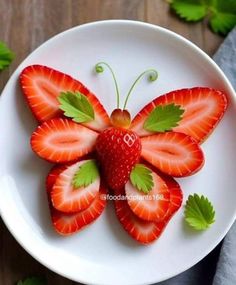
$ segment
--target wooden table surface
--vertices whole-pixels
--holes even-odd
[[[72,27],[88,22],[107,19],[127,19],[138,20],[156,24],[169,29],[182,35],[193,42],[210,55],[213,55],[223,40],[223,38],[211,32],[207,26],[206,22],[202,22],[194,24],[187,24],[179,19],[169,10],[169,6],[167,2],[163,0],[0,0],[0,40],[5,41],[15,53],[16,57],[10,68],[4,71],[0,75],[0,93],[12,73],[18,65],[28,54],[45,41],[54,35]],[[48,285],[68,285],[77,284],[58,275],[47,269],[36,261],[20,247],[0,219],[0,285],[13,285],[18,280],[25,277],[35,275],[39,275],[47,277]]]

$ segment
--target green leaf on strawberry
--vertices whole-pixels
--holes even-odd
[[[83,123],[92,121],[95,118],[93,106],[91,104],[88,100],[86,96],[79,92],[74,93],[72,92],[61,92],[61,93],[58,98],[60,104],[59,108],[63,111],[65,116],[72,118],[72,120],[78,123]]]
[[[198,194],[194,194],[189,196],[187,201],[186,202],[184,216],[185,214],[185,220],[190,226],[196,230],[204,230],[208,228],[209,228],[209,226],[215,222],[215,212],[212,204],[208,199],[208,198],[203,196],[203,195],[199,196]]]
[[[73,182],[72,183],[75,188],[84,187],[86,187],[94,182],[99,176],[99,171],[96,163],[95,160],[88,160],[88,161],[81,165],[75,174],[73,178]]]
[[[17,285],[46,285],[46,281],[42,278],[38,277],[31,277],[24,280],[21,280],[17,282]]]
[[[156,106],[154,110],[151,112],[145,121],[143,126],[147,131],[158,132],[163,132],[172,130],[172,128],[176,127],[182,118],[182,113],[183,115],[184,111],[179,105],[175,105],[174,103],[170,103],[172,104]]]
[[[152,174],[151,170],[142,164],[136,164],[132,171],[131,172],[130,176],[130,180],[134,187],[136,187],[139,191],[144,193],[147,194],[151,191],[154,185]]]
[[[12,51],[4,44],[6,43],[0,42],[0,71],[1,71],[8,67],[12,61],[14,57],[14,55]]]

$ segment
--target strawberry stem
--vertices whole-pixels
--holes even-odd
[[[102,65],[105,65],[110,71],[112,75],[114,81],[116,92],[117,104],[117,108],[119,108],[120,102],[120,94],[116,78],[114,73],[110,65],[105,62],[100,62],[95,65],[95,69],[96,73],[103,73],[104,69]]]
[[[135,80],[128,93],[126,97],[123,109],[124,111],[126,108],[126,106],[131,93],[132,93],[133,90],[137,83],[144,75],[149,73],[148,80],[151,82],[153,82],[157,80],[158,76],[158,72],[154,69],[149,69],[140,74],[136,80]]]

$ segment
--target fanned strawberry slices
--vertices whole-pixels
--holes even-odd
[[[135,84],[133,84],[126,98],[123,109],[119,107],[120,98],[118,86],[116,82],[117,100],[117,107],[109,117],[104,108],[94,94],[85,87],[82,83],[68,75],[45,66],[37,65],[25,67],[20,76],[20,83],[28,104],[39,123],[31,138],[31,146],[34,152],[41,158],[56,164],[47,176],[46,184],[52,222],[56,231],[63,235],[69,235],[78,231],[98,218],[105,209],[107,188],[112,195],[116,195],[115,204],[115,211],[120,222],[129,235],[140,243],[147,244],[157,239],[162,233],[170,219],[182,204],[182,192],[180,186],[171,176],[182,177],[191,175],[200,170],[204,163],[204,154],[199,145],[208,137],[222,118],[227,107],[226,95],[220,91],[205,87],[177,90],[161,96],[154,100],[141,110],[132,122],[126,105]],[[102,73],[105,65],[111,70],[110,66],[103,62],[95,66],[96,73]],[[157,71],[149,70],[141,74],[150,73],[149,81],[157,80]]]
[[[109,118],[105,110],[99,101],[92,92],[91,92],[79,81],[74,79],[70,76],[61,72],[45,66],[37,65],[32,65],[25,68],[22,72],[20,76],[20,81],[22,90],[33,113],[36,118],[39,122],[43,122],[48,120],[62,115],[62,112],[59,108],[59,102],[57,99],[60,93],[67,91],[76,92],[78,91],[85,95],[93,106],[95,113],[95,120],[87,123],[86,125],[91,128],[95,130],[102,130],[106,128],[109,124]]]
[[[100,216],[104,209],[106,204],[106,200],[101,198],[106,194],[106,190],[103,184],[99,185],[99,190],[94,197],[94,199],[90,199],[90,202],[85,209],[75,212],[71,213],[60,211],[54,208],[51,200],[51,196],[53,196],[52,191],[54,186],[62,172],[66,170],[70,166],[64,165],[59,165],[52,168],[47,177],[46,182],[46,188],[47,190],[50,209],[52,222],[56,231],[60,234],[65,235],[70,235],[80,230],[97,219]],[[89,194],[85,192],[84,197],[87,195],[89,198]]]
[[[141,218],[134,213],[135,209],[133,206],[133,210],[129,207],[129,203],[131,200],[126,201],[124,200],[115,200],[115,204],[116,214],[120,222],[129,235],[133,238],[141,243],[146,244],[150,243],[159,238],[168,223],[172,217],[181,206],[183,197],[181,189],[178,183],[172,178],[163,174],[159,173],[158,176],[168,188],[168,199],[165,198],[167,203],[163,208],[163,204],[159,204],[158,211],[165,211],[165,215],[159,220],[149,221],[148,216]],[[152,206],[154,200],[145,199],[147,200],[142,200],[142,204],[146,203],[145,208],[153,207]],[[133,200],[137,206],[140,201],[137,196],[137,200]]]
[[[191,136],[199,143],[203,142],[215,128],[222,117],[227,107],[227,99],[224,93],[218,90],[204,87],[196,87],[194,88],[177,90],[168,93],[157,98],[144,107],[134,119],[132,123],[131,129],[141,136],[146,136],[152,134],[151,132],[143,128],[143,124],[150,113],[154,110],[156,106],[165,105],[173,103],[182,107],[184,110],[183,116],[178,126],[174,127],[172,131],[184,133]]]
[[[165,217],[169,207],[170,201],[170,192],[164,180],[154,172],[152,170],[151,175],[153,179],[153,185],[151,191],[149,191],[148,195],[142,192],[138,191],[136,187],[133,186],[131,182],[127,182],[125,186],[125,191],[127,198],[128,204],[135,215],[144,220],[149,221],[156,221],[154,222],[161,221]]]

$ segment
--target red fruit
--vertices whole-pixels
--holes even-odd
[[[168,188],[166,184],[162,178],[152,171],[152,174],[154,185],[152,189],[148,194],[144,194],[143,192],[139,191],[134,187],[130,181],[125,185],[125,190],[128,201],[129,206],[136,216],[144,220],[151,221],[160,221],[165,217],[169,207],[170,201],[170,193]]]
[[[145,221],[139,218],[133,213],[128,204],[127,201],[123,200],[115,200],[115,206],[116,214],[119,220],[123,227],[128,233],[130,236],[139,242],[143,244],[147,244],[152,242],[158,238],[162,230],[161,224],[156,224],[158,223]]]
[[[159,105],[164,105],[174,103],[181,106],[185,111],[182,119],[177,127],[173,128],[173,131],[184,133],[193,137],[197,142],[202,143],[212,132],[222,118],[227,107],[227,100],[226,96],[223,92],[209,88],[201,87],[196,87],[189,89],[183,89],[170,92],[159,97],[154,100],[147,105],[137,114],[132,123],[131,129],[141,136],[145,136],[153,133],[144,130],[143,125],[148,116],[155,107]]]
[[[170,192],[170,205],[165,218],[164,219],[165,221],[169,221],[171,218],[178,210],[181,206],[182,205],[183,195],[182,191],[180,187],[176,187],[174,188],[169,188]]]
[[[180,207],[182,205],[183,195],[182,191],[179,184],[171,177],[160,172],[157,172],[160,177],[164,180],[169,190],[170,194],[170,202],[168,210],[165,217],[164,216],[164,221],[167,223],[175,213]]]
[[[102,195],[106,195],[106,190],[101,184],[99,192],[90,206],[86,209],[77,213],[69,214],[64,213],[59,211],[52,207],[50,199],[49,201],[50,205],[50,211],[53,225],[55,229],[59,234],[64,235],[70,235],[80,230],[97,219],[101,214],[105,208],[106,202]],[[67,166],[61,165],[52,168],[50,172],[47,177],[46,184],[48,193],[50,194],[52,187],[56,180],[58,176]]]
[[[160,175],[165,182],[169,187],[170,199],[169,207],[163,220],[159,222],[155,222],[147,221],[141,219],[133,213],[128,204],[126,200],[115,200],[115,204],[116,214],[120,222],[129,235],[133,238],[139,242],[143,244],[147,244],[152,242],[160,237],[169,221],[174,214],[180,207],[182,203],[182,198],[183,198],[181,189],[178,183],[171,177],[164,175],[161,172]],[[116,194],[123,194],[120,192]]]
[[[37,65],[32,65],[25,68],[21,73],[20,78],[20,82],[23,92],[32,111],[38,121],[42,122],[62,115],[62,111],[59,110],[59,103],[57,99],[61,92],[69,91],[74,92],[78,91],[85,95],[93,106],[95,114],[95,119],[91,122],[84,124],[87,126],[95,130],[102,130],[106,128],[109,124],[109,118],[105,110],[98,100],[95,95],[88,90],[82,83],[74,79],[70,76],[61,72],[45,66]]]
[[[84,160],[76,163],[68,167],[60,173],[55,182],[52,189],[51,194],[51,198],[53,207],[62,212],[69,213],[81,211],[89,207],[97,195],[99,191],[100,185],[100,176],[92,183],[86,187],[75,188],[72,183],[75,174],[79,167],[84,164],[88,160]]]
[[[163,173],[156,168],[146,162],[141,162],[143,163],[154,172],[164,181],[167,186],[170,193],[170,202],[168,210],[164,219],[165,221],[167,217],[171,218],[175,212],[179,209],[182,203],[183,197],[182,191],[180,186],[178,182],[172,177]]]
[[[120,128],[114,128],[112,127],[100,133],[97,139],[96,146],[97,156],[102,168],[103,174],[109,187],[114,190],[123,188],[123,187],[129,178],[130,173],[133,167],[139,159],[141,150],[141,146],[140,139],[134,132]]]
[[[163,172],[169,175],[177,177],[181,177],[191,175],[200,170],[204,163],[204,157],[203,153],[201,149],[194,139],[182,133],[172,132],[168,132],[164,133],[159,133],[155,135],[145,137],[141,138],[142,148],[141,156],[151,164],[156,167]]]
[[[69,162],[77,159],[85,155],[93,150],[97,136],[97,133],[87,128],[68,119],[59,118],[55,118],[45,122],[36,129],[31,138],[31,146],[34,152],[41,157],[51,162],[60,163]]]
[[[56,180],[61,172],[65,170],[68,166],[66,165],[56,165],[52,167],[46,178],[46,189],[48,194],[50,194],[52,190],[53,185],[54,185]]]
[[[77,213],[71,214],[67,214],[60,212],[55,209],[52,209],[51,216],[52,214],[52,222],[57,232],[63,235],[69,235],[80,230],[93,222],[101,215],[104,209],[106,204],[106,200],[102,198],[104,197],[102,196],[106,194],[106,190],[104,186],[100,185],[100,188],[99,192],[88,208],[84,210]]]

